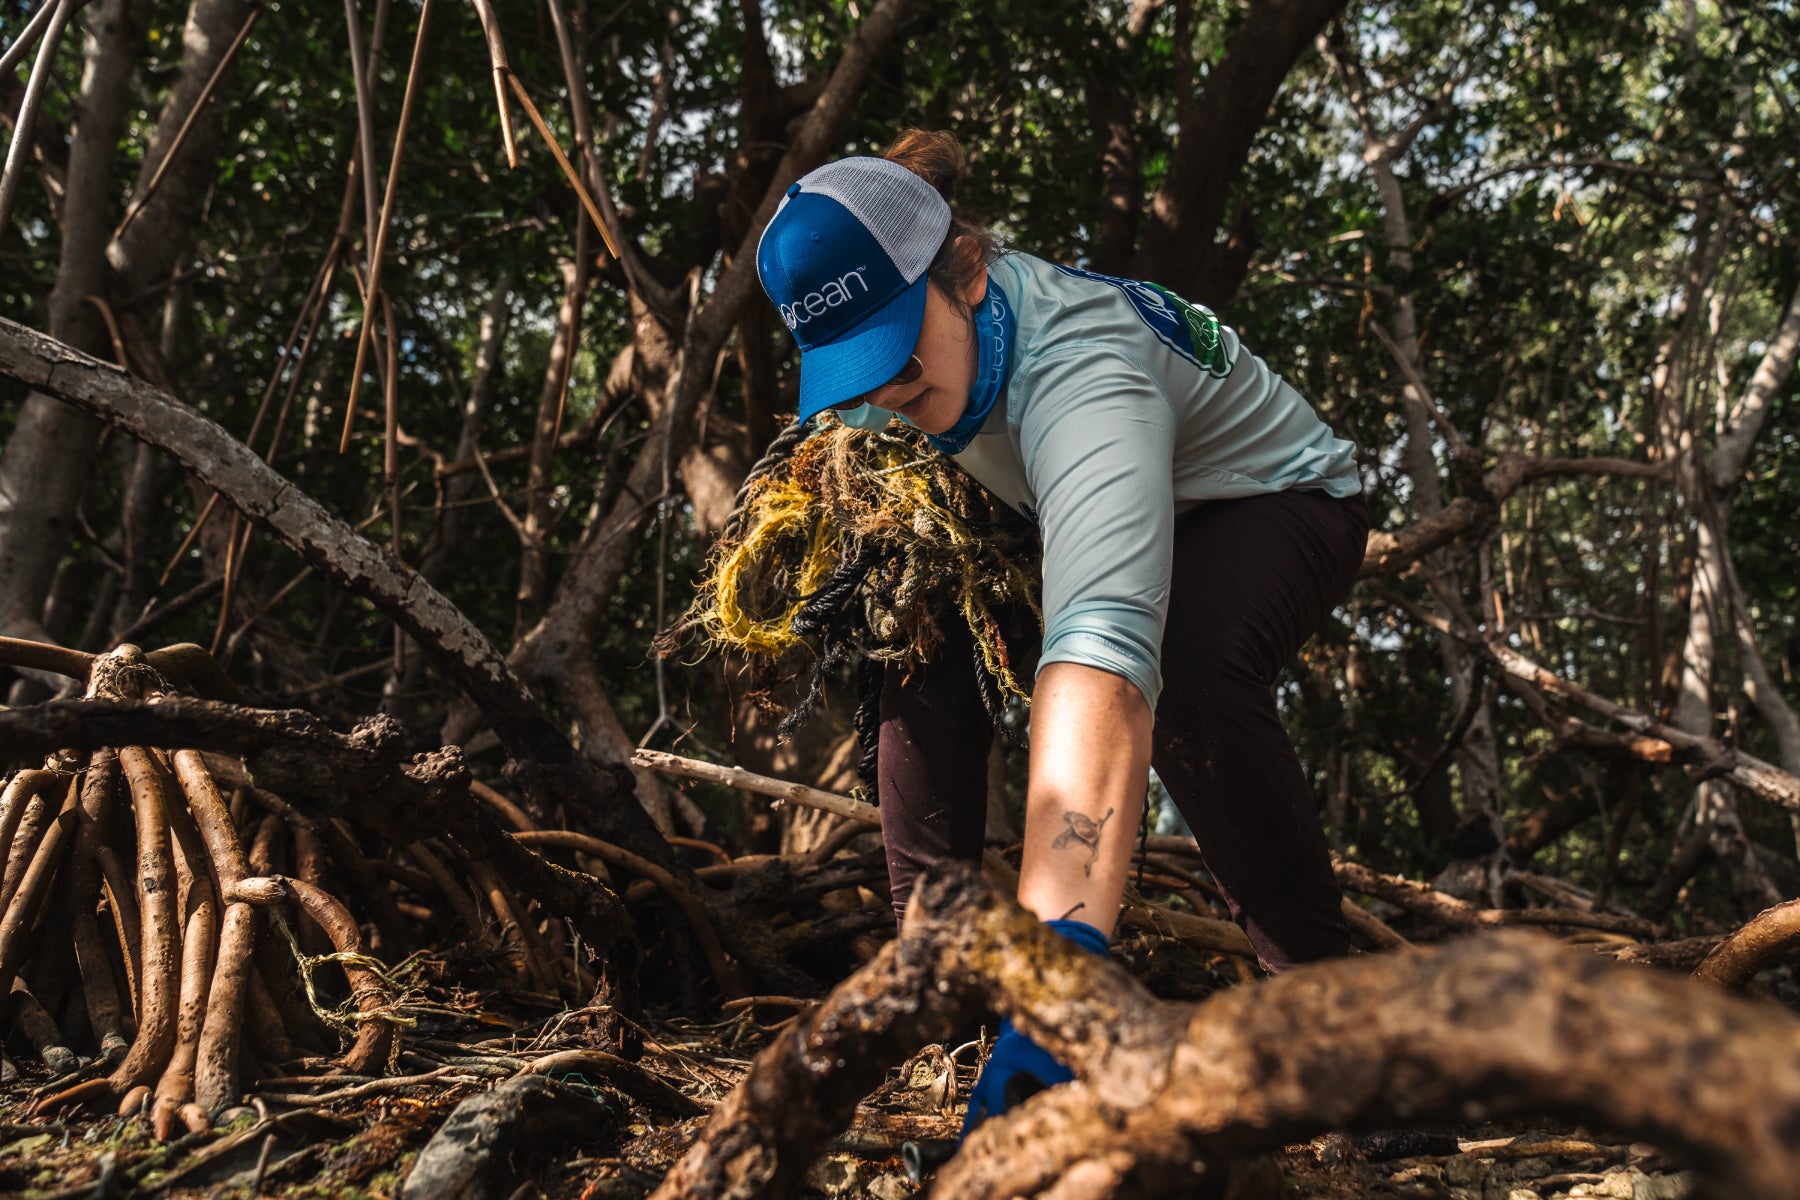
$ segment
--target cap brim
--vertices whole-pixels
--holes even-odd
[[[910,359],[918,343],[927,296],[928,278],[924,275],[840,339],[802,351],[799,414],[804,420],[826,409],[873,390],[889,382]]]

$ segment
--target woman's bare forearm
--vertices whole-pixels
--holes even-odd
[[[1152,713],[1137,687],[1118,675],[1078,664],[1052,663],[1037,678],[1032,707],[1031,750],[1024,848],[1019,891],[1019,901],[1045,921],[1070,916],[1110,933],[1115,922],[1146,789],[1151,749]]]

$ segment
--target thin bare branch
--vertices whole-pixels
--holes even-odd
[[[7,76],[36,44],[41,34],[62,5],[61,0],[45,0],[0,57],[0,76]]]
[[[372,252],[376,239],[376,177],[374,173],[374,143],[372,103],[369,93],[374,83],[364,51],[357,0],[344,0],[358,120],[357,154],[351,169],[360,171],[364,205],[365,231],[365,246]]]
[[[509,71],[506,76],[507,81],[552,155],[576,192],[585,210],[614,258],[618,258],[620,254],[617,242],[585,185],[562,149],[519,79]]]
[[[375,298],[381,295],[380,280],[402,163],[406,136],[414,108],[433,0],[423,0],[406,84],[379,216],[376,221],[370,254],[363,312],[339,452],[346,452],[352,436],[363,369],[367,354]],[[364,157],[366,163],[372,158],[372,136],[370,132]],[[372,195],[373,182],[371,178],[366,183],[366,193]],[[391,413],[393,388],[386,388]],[[360,108],[365,88],[358,92]],[[391,362],[387,374],[394,372]]]
[[[161,158],[149,182],[129,207],[111,236],[112,241],[118,241],[154,197],[169,167],[176,159],[190,131],[210,100],[217,85],[234,60],[262,11],[258,4],[250,9],[242,25],[190,108],[168,150]]]
[[[1479,455],[1465,440],[1438,403],[1434,394],[1421,377],[1416,367],[1380,322],[1372,322],[1371,327],[1418,396],[1427,413],[1450,449],[1453,457],[1462,462],[1479,462]]]
[[[804,785],[759,774],[737,767],[724,766],[653,750],[639,750],[633,755],[632,764],[679,777],[701,780],[740,789],[832,813],[873,826],[880,826],[879,809],[873,805]]]
[[[1578,476],[1600,476],[1657,480],[1673,479],[1677,465],[1675,459],[1649,463],[1609,457],[1541,457],[1508,453],[1485,475],[1480,495],[1458,495],[1435,513],[1395,531],[1370,531],[1359,579],[1397,573],[1465,533],[1478,528],[1497,514],[1498,504],[1527,483],[1550,478]]]
[[[32,143],[35,124],[64,30],[80,4],[77,0],[59,0],[42,37],[42,45],[27,84],[3,170],[0,170],[0,239],[5,236]]]
[[[511,72],[505,44],[489,0],[472,0],[484,32],[489,51],[500,128],[509,169],[517,169],[518,161],[515,137],[506,96],[506,81]]]

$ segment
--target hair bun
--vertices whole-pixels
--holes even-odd
[[[956,187],[963,175],[964,157],[962,149],[954,137],[947,132],[907,128],[885,151],[883,157],[907,168],[927,181],[949,203],[953,202]]]

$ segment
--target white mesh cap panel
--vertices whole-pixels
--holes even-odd
[[[909,284],[917,281],[931,263],[952,221],[950,207],[928,182],[904,166],[879,158],[855,157],[827,164],[802,177],[801,188],[837,200],[871,232]]]

